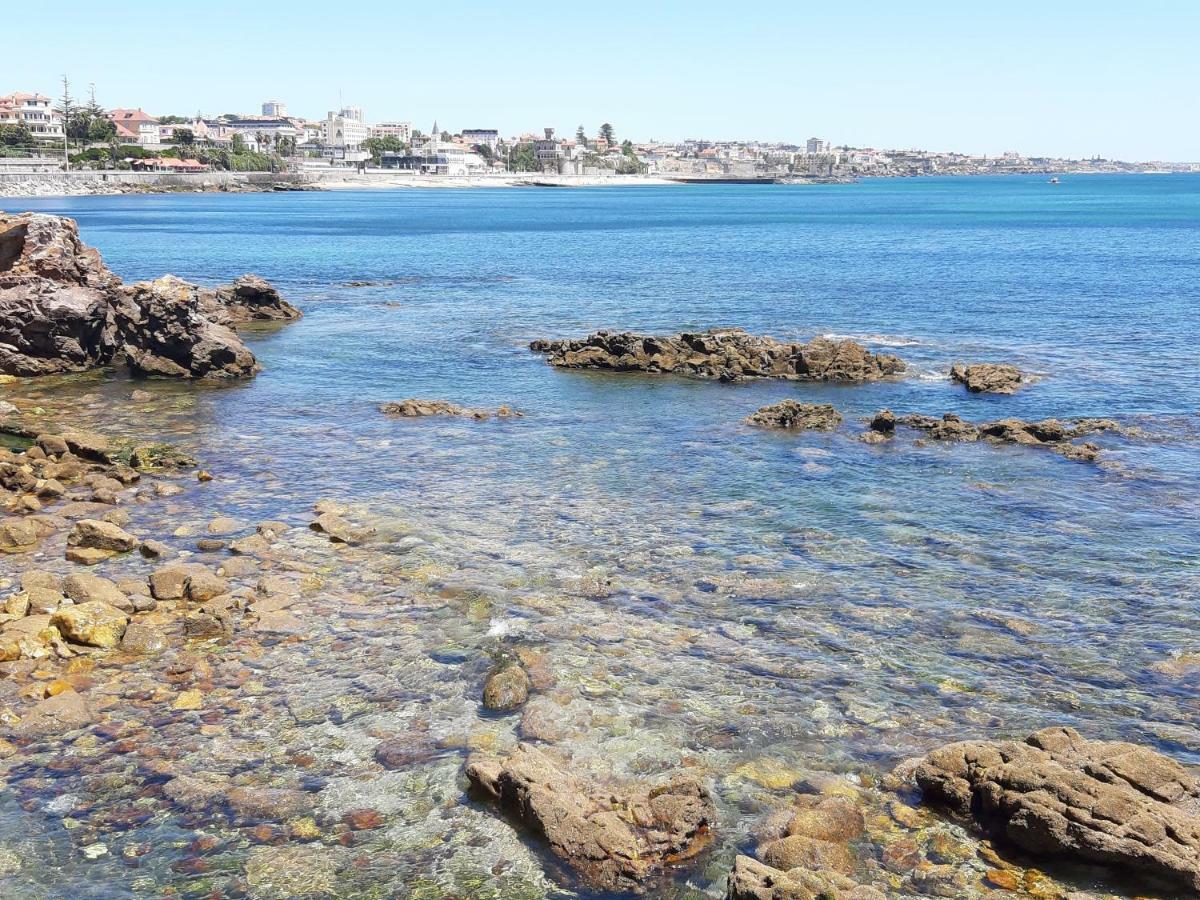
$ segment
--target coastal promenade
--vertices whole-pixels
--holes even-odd
[[[518,187],[524,186],[571,187],[662,185],[679,183],[668,179],[639,175],[590,176],[582,175],[547,175],[540,173],[506,173],[459,176],[370,171],[363,173],[342,169],[293,173],[247,172],[160,173],[120,171],[93,171],[42,173],[0,173],[0,197],[63,196],[182,192],[244,192],[294,190],[346,190],[424,188]]]

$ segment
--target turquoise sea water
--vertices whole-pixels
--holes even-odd
[[[370,591],[379,626],[353,652],[292,646],[274,662],[278,697],[338,694],[365,671],[407,686],[413,695],[370,721],[474,728],[481,655],[499,636],[530,641],[548,654],[580,728],[563,746],[620,774],[663,771],[692,754],[724,774],[763,757],[806,770],[876,772],[949,739],[1017,736],[1051,723],[1072,724],[1091,736],[1137,740],[1200,764],[1196,670],[1182,677],[1162,664],[1200,652],[1200,349],[1200,175],[1111,177],[882,180],[843,186],[487,190],[69,198],[20,201],[22,207],[76,217],[83,236],[127,282],[169,273],[210,284],[250,270],[269,278],[306,313],[299,323],[249,338],[265,369],[253,383],[220,389],[155,382],[153,411],[117,411],[132,386],[122,375],[51,384],[40,390],[48,404],[88,394],[87,420],[115,422],[189,445],[220,478],[175,509],[299,521],[322,496],[363,503],[381,517],[402,518],[452,573],[437,589],[487,601],[478,622],[447,606],[405,612],[409,598],[387,588]],[[791,340],[836,333],[901,356],[910,366],[903,380],[858,387],[764,382],[735,385],[550,369],[527,342],[611,328],[665,333],[720,324]],[[860,420],[885,406],[897,412],[958,413],[969,419],[1107,416],[1144,428],[1147,439],[1105,438],[1107,469],[1015,446],[859,443]],[[835,434],[772,434],[740,424],[756,407],[788,397],[835,404],[847,421]],[[441,854],[395,839],[379,883],[398,885],[495,862],[450,842]],[[945,377],[952,361],[1010,361],[1038,378],[1014,397],[969,396]],[[413,396],[525,411],[516,421],[396,420],[377,413],[378,403]],[[724,829],[713,865],[687,889],[720,893],[721,862],[747,842],[756,802],[722,775]],[[129,871],[69,859],[54,876],[93,896],[121,896]],[[448,752],[415,769],[411,795],[457,796],[460,757]],[[0,826],[54,836],[37,813],[0,806]],[[495,832],[487,812],[468,806],[458,828]],[[365,739],[362,723],[346,722],[340,740]],[[359,881],[341,874],[339,894],[358,897]],[[330,612],[329,641],[338,649],[338,611]]]

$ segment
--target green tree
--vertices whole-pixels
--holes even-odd
[[[174,140],[179,144],[185,146],[192,146],[195,142],[195,135],[191,128],[179,128],[173,130],[172,135]]]
[[[86,135],[88,141],[96,143],[105,143],[113,141],[116,136],[116,124],[105,115],[91,118]]]
[[[631,140],[627,139],[621,143],[621,151],[626,156],[634,156],[634,148]]]
[[[0,146],[28,148],[34,144],[34,136],[23,123],[9,125],[0,125]]]
[[[613,127],[610,123],[605,123],[600,128],[599,135],[611,148],[615,143],[615,132]]]
[[[576,140],[579,145],[585,149],[588,145],[588,141],[584,125],[580,124],[577,129],[576,134]]]
[[[242,133],[234,133],[231,143],[231,148],[233,153],[243,153],[246,149],[246,143]]]
[[[386,152],[402,152],[406,149],[404,143],[397,137],[390,135],[368,138],[361,146],[371,154],[372,163],[377,166],[381,163],[382,154]]]
[[[536,156],[532,143],[522,143],[515,145],[508,159],[508,170],[516,172],[540,171],[542,167]]]

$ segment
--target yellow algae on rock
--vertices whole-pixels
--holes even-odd
[[[804,777],[801,771],[787,766],[780,761],[769,758],[762,758],[744,763],[735,768],[734,775],[757,784],[771,790],[783,790],[791,787]]]
[[[191,689],[179,693],[172,707],[178,710],[197,710],[203,708],[203,698],[199,689]]]

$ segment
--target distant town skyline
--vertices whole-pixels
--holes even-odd
[[[610,15],[566,4],[549,15],[516,12],[468,0],[448,10],[410,9],[368,0],[350,9],[293,6],[285,13],[215,0],[199,11],[172,7],[148,17],[126,16],[72,0],[55,7],[55,17],[70,26],[48,30],[37,25],[45,13],[23,4],[5,15],[12,34],[28,36],[6,45],[0,88],[58,94],[63,73],[81,98],[94,82],[98,101],[106,107],[140,107],[156,115],[256,113],[264,100],[279,99],[291,114],[317,119],[342,106],[360,106],[369,122],[406,121],[425,131],[435,119],[451,130],[494,127],[506,134],[551,127],[568,136],[581,124],[593,135],[603,121],[614,124],[618,138],[790,141],[802,145],[812,134],[849,146],[923,149],[997,155],[1009,151],[1059,157],[1200,161],[1200,120],[1193,114],[1200,63],[1192,42],[1200,29],[1200,8],[1192,3],[1149,0],[1135,11],[1067,0],[1050,8],[1021,0],[983,10],[934,0],[919,9],[862,1],[850,12],[770,0],[731,11],[727,4],[667,2]]]

